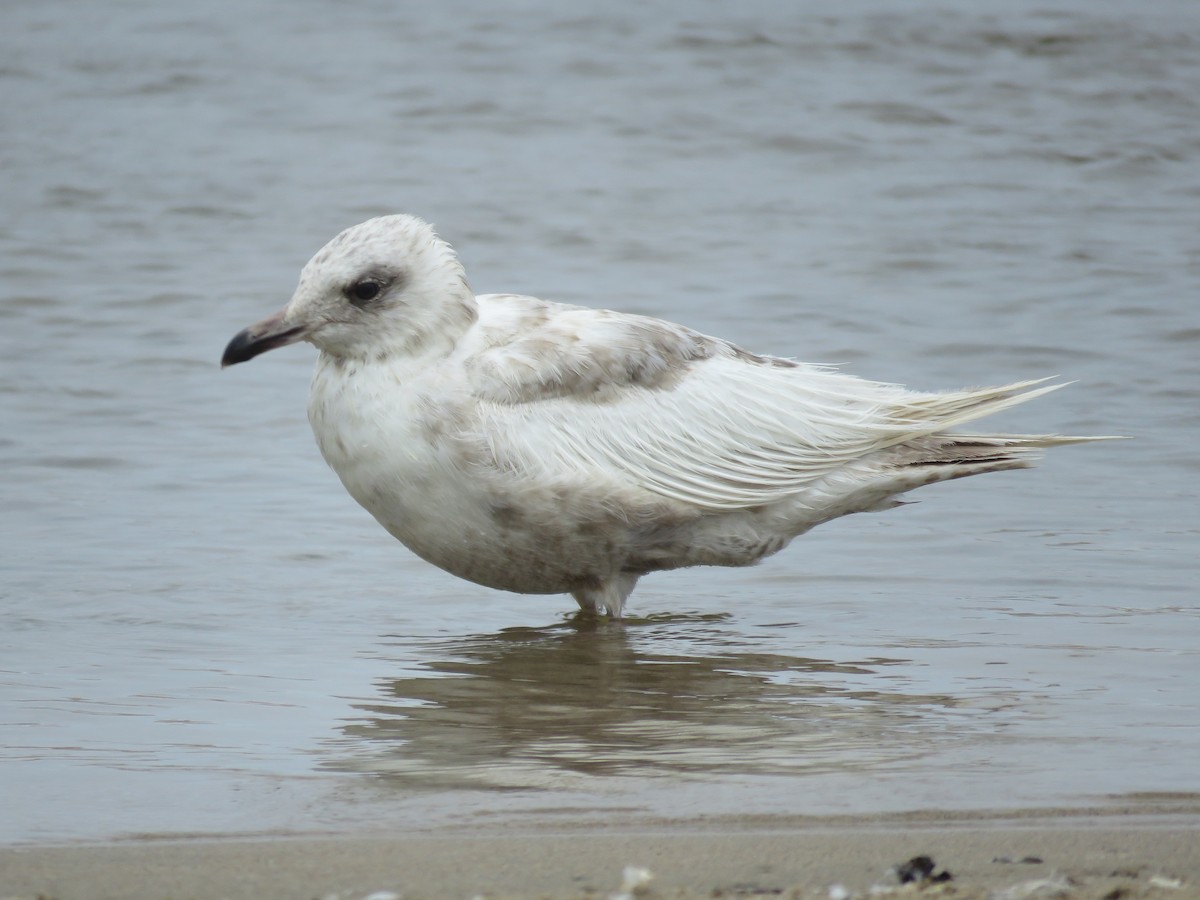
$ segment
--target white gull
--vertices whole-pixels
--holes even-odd
[[[950,430],[1062,387],[1037,381],[941,393],[921,393],[815,366],[756,354],[674,323],[638,315],[564,305],[511,294],[473,295],[453,250],[421,219],[397,214],[370,220],[340,233],[304,266],[295,295],[282,311],[236,334],[223,353],[223,367],[303,339],[320,349],[307,411],[320,450],[351,496],[412,552],[452,574],[489,587],[524,593],[570,593],[584,611],[619,618],[640,575],[695,565],[745,566],[773,554],[816,525],[847,514],[896,507],[897,496],[916,487],[975,474],[1027,467],[1044,448],[1096,438],[958,433]]]

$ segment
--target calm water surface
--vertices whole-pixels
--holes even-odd
[[[1007,2],[978,9],[950,3],[692,3],[581,14],[548,2],[413,7],[386,3],[13,3],[2,11],[3,213],[0,222],[0,760],[0,841],[15,842],[451,825],[537,819],[1088,805],[1145,792],[1200,792],[1200,462],[1200,6],[1190,2]],[[1062,449],[1040,468],[926,490],[915,507],[831,523],[755,570],[689,570],[644,579],[624,628],[574,624],[568,598],[508,596],[458,581],[412,558],[352,503],[319,459],[303,416],[312,348],[294,348],[221,374],[215,360],[233,332],[286,302],[301,264],[339,228],[393,210],[425,215],[459,248],[475,286],[660,315],[768,352],[843,365],[860,375],[934,389],[1056,374],[1080,383],[995,423],[1013,430],[1135,434],[1136,442]]]

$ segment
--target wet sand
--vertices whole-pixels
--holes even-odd
[[[1015,900],[1032,897],[1129,898],[1200,898],[1200,818],[1192,808],[1169,816],[1127,809],[1098,811],[1044,810],[1022,814],[942,816],[936,813],[846,819],[710,819],[621,826],[492,827],[465,831],[328,837],[142,838],[112,845],[0,848],[0,898],[163,900],[167,898],[326,898],[332,900],[499,897],[609,897],[622,895],[643,879],[628,879],[627,866],[647,870],[653,877],[627,895],[652,898],[766,896],[832,898],[891,894]],[[896,866],[923,854],[933,859],[933,878],[948,871],[950,880],[900,883]]]

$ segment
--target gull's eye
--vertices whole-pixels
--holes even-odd
[[[347,290],[348,299],[355,305],[364,305],[377,298],[382,291],[383,287],[379,281],[372,279],[363,279],[352,284]]]

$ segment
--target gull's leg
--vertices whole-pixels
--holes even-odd
[[[584,613],[595,615],[607,614],[613,619],[621,619],[625,603],[637,582],[639,575],[624,573],[604,583],[598,588],[573,591],[572,595]]]

